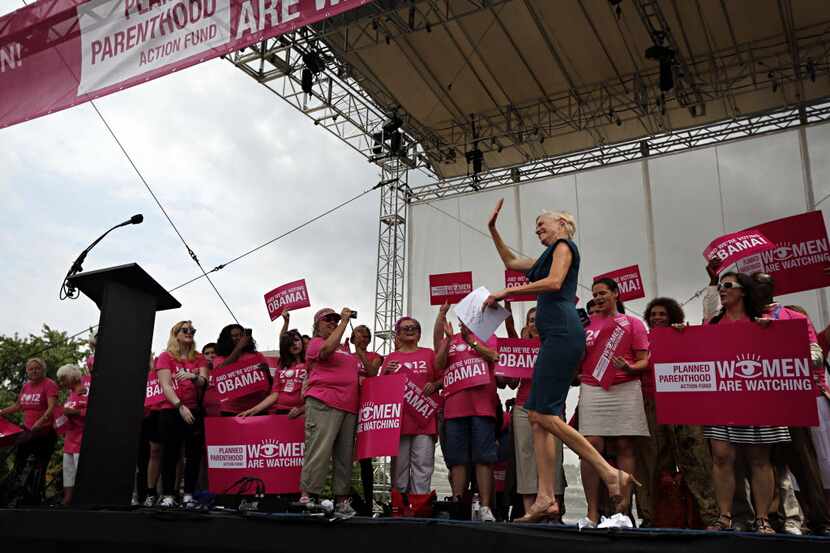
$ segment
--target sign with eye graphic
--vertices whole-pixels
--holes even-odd
[[[755,323],[746,322],[688,327],[681,331],[670,328],[653,329],[650,336],[652,362],[654,370],[658,424],[785,426],[818,426],[815,385],[805,320],[776,320],[763,327]]]
[[[261,416],[244,418],[232,417],[206,417],[205,422],[209,492],[223,494],[242,477],[257,477],[265,483],[265,494],[298,493],[304,453],[304,418],[290,419],[286,416]],[[257,490],[251,489],[249,493],[253,494]]]

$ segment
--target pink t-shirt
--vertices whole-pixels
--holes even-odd
[[[428,383],[438,381],[438,375],[435,369],[435,355],[432,349],[424,348],[418,348],[413,352],[394,352],[387,355],[382,366],[382,374],[404,374],[408,379],[422,390]],[[430,417],[426,419],[415,410],[408,402],[404,401],[402,417],[401,435],[437,435],[437,411]],[[397,371],[390,370],[389,365],[393,360],[399,363]],[[430,398],[437,401],[439,395],[433,394]]]
[[[581,383],[593,386],[600,386],[599,382],[591,375],[596,366],[602,353],[601,348],[594,347],[601,332],[606,326],[615,324],[614,319],[618,316],[606,318],[596,315],[591,317],[590,323],[586,329],[586,352],[582,363],[581,376]],[[644,324],[640,319],[627,315],[620,315],[629,321],[620,345],[621,356],[630,364],[634,364],[636,360],[636,352],[649,350],[648,332]],[[615,369],[614,385],[632,381],[639,379],[641,375],[627,373],[620,369]],[[614,367],[609,365],[609,369]]]
[[[48,378],[43,378],[38,383],[34,383],[27,381],[24,385],[19,396],[18,401],[23,411],[23,421],[25,428],[31,429],[34,424],[48,410],[48,398],[57,398],[59,394],[59,389],[56,383]],[[47,428],[52,425],[53,420],[48,420],[42,427]]]
[[[90,354],[86,359],[85,362],[87,370],[91,373],[93,371],[94,367],[94,354]]]
[[[240,413],[255,406],[263,400],[270,393],[266,390],[249,394],[238,398],[221,400],[220,412],[233,413]],[[244,362],[250,365],[267,364],[267,359],[259,352],[242,354],[237,362]],[[214,369],[218,367],[224,362],[225,358],[217,355],[213,360]],[[268,373],[270,378],[270,369],[265,369]]]
[[[446,420],[471,416],[496,417],[497,411],[496,404],[498,400],[496,383],[493,363],[485,362],[491,379],[487,384],[461,390],[446,397],[444,408],[444,416]],[[475,358],[482,359],[471,347],[457,348],[462,344],[467,345],[459,333],[452,337],[447,362],[447,371],[453,369],[454,364],[461,363],[466,359]],[[494,335],[484,343],[487,348],[497,352],[498,346],[497,339]]]
[[[64,408],[80,409],[82,414],[76,415],[66,415],[68,420],[68,427],[64,437],[64,453],[71,454],[80,453],[81,444],[85,423],[85,419],[88,399],[86,393],[79,393],[72,391],[64,404]]]
[[[180,360],[175,358],[169,353],[165,351],[160,354],[155,362],[155,370],[166,369],[170,371],[171,375],[171,379],[175,379],[175,375],[180,371],[188,372],[192,374],[199,375],[199,369],[207,366],[207,360],[198,352],[192,360]],[[180,401],[186,406],[191,409],[197,407],[197,390],[195,380],[184,380],[178,382],[176,386],[176,394]],[[164,401],[159,404],[158,410],[173,409],[175,406],[165,399]]]
[[[272,393],[277,393],[277,400],[272,409],[273,411],[280,410],[289,410],[295,407],[299,407],[303,405],[302,393],[301,392],[303,383],[306,378],[307,374],[305,363],[297,363],[287,368],[279,367],[276,372],[272,389]]]
[[[362,365],[357,357],[338,348],[324,361],[319,359],[320,352],[325,342],[321,337],[314,337],[308,344],[306,352],[306,361],[308,373],[307,388],[304,397],[313,397],[331,407],[351,413],[357,413],[359,404],[359,389],[358,378]]]

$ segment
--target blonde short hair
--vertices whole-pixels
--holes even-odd
[[[177,338],[178,333],[184,325],[190,325],[192,329],[192,321],[188,320],[184,320],[176,323],[171,329],[168,340],[166,351],[176,359],[179,360],[192,360],[196,358],[197,349],[195,340],[190,344],[189,348],[182,347]]]
[[[576,235],[576,222],[574,217],[570,212],[564,211],[554,211],[542,210],[542,211],[535,221],[537,221],[541,218],[551,218],[556,220],[560,220],[565,224],[566,232],[571,240]]]
[[[44,372],[44,374],[47,370],[47,366],[45,361],[41,358],[37,357],[32,357],[34,358],[29,358],[26,362],[25,367],[27,368],[29,364],[34,363],[38,364]]]
[[[71,384],[81,381],[82,375],[80,368],[75,365],[67,364],[62,366],[57,370],[56,377],[59,381],[64,378],[67,378]]]

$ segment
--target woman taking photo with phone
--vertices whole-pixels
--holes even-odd
[[[575,307],[580,255],[573,238],[576,231],[576,224],[573,216],[565,212],[544,212],[536,218],[536,233],[545,250],[537,260],[517,256],[503,241],[496,227],[496,222],[504,200],[499,200],[487,224],[495,246],[506,268],[526,273],[531,283],[495,292],[484,303],[484,309],[517,294],[537,294],[536,328],[540,331],[541,347],[534,368],[530,393],[525,406],[531,421],[539,482],[536,501],[518,522],[538,522],[559,515],[559,509],[554,496],[555,450],[554,435],[590,464],[608,488],[611,497],[620,502],[627,493],[634,479],[629,473],[613,468],[586,439],[562,419],[565,401],[571,382],[585,351],[585,333]]]

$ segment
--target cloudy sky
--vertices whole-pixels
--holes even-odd
[[[101,99],[96,103],[206,269],[210,269],[378,183],[376,169],[265,88],[260,86],[226,61],[215,60]],[[200,274],[187,252],[91,107],[84,105],[0,131],[0,191],[3,201],[0,223],[0,249],[3,253],[0,334],[37,332],[43,323],[74,333],[98,321],[98,310],[90,300],[58,301],[58,289],[66,272],[77,254],[106,229],[140,212],[145,216],[144,224],[116,230],[92,251],[83,267],[86,271],[136,261],[168,289]],[[312,305],[357,308],[362,323],[372,324],[377,246],[378,192],[372,192],[342,210],[211,276],[242,325],[251,326],[263,349],[275,349],[278,324],[269,321],[262,294],[278,285],[307,277]],[[222,326],[233,321],[204,278],[174,293],[184,307],[157,315],[154,350],[162,349],[171,325],[181,319],[193,319],[199,344],[214,340]],[[310,333],[311,309],[294,313],[292,325]],[[0,0],[0,15],[18,8],[18,2]]]

